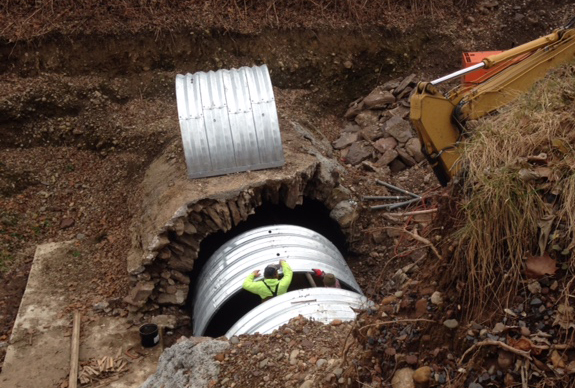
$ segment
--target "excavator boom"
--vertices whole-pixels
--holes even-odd
[[[430,82],[420,82],[411,98],[411,106],[410,117],[420,139],[423,151],[431,165],[435,174],[442,185],[446,185],[459,170],[458,162],[460,155],[459,143],[464,135],[464,121],[472,119],[478,119],[513,101],[519,94],[529,90],[536,81],[544,77],[548,71],[575,58],[575,18],[566,26],[548,35],[514,48],[486,58],[480,63]],[[515,58],[514,62],[483,82],[471,87],[462,85],[447,93],[442,93],[436,85],[475,70],[483,68],[487,69]]]

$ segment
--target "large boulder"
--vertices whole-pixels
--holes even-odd
[[[359,133],[357,132],[343,132],[339,138],[335,141],[332,144],[333,148],[336,149],[343,149],[351,145],[359,139]]]
[[[426,158],[425,157],[421,150],[421,143],[419,139],[420,138],[415,137],[408,140],[405,145],[405,148],[409,155],[411,155],[418,163],[424,160]]]
[[[372,156],[374,149],[369,142],[365,141],[359,141],[352,144],[345,158],[348,163],[352,165],[356,165],[369,158]]]
[[[413,135],[410,124],[405,120],[400,117],[395,116],[386,121],[384,125],[384,128],[387,133],[395,138],[398,142],[402,143],[406,142],[413,137]]]
[[[368,96],[364,98],[363,103],[364,101],[365,108],[370,109],[379,109],[384,108],[389,105],[394,103],[396,100],[395,96],[389,91],[383,89],[378,87],[371,92]]]
[[[146,380],[146,382],[140,388],[172,387],[171,388],[200,388],[208,387],[211,381],[216,381],[219,374],[220,368],[219,362],[215,358],[216,355],[222,353],[228,349],[230,345],[228,341],[210,340],[191,338],[191,339],[178,343],[165,350],[160,357],[156,373]]]
[[[397,140],[395,138],[391,137],[386,137],[388,138],[384,138],[377,140],[374,144],[374,146],[376,150],[383,154],[389,150],[393,150],[398,144]]]
[[[375,165],[379,167],[383,167],[388,165],[394,160],[398,157],[398,152],[394,149],[390,149],[385,152],[380,157],[375,164]]]

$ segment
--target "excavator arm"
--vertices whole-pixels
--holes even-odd
[[[422,149],[441,184],[445,186],[459,170],[460,142],[464,134],[464,121],[471,119],[478,119],[509,103],[521,93],[526,91],[538,80],[544,77],[549,70],[575,58],[575,17],[564,27],[556,30],[550,34],[504,52],[486,58],[480,63],[430,82],[420,82],[410,100],[411,106],[410,117],[422,144]],[[447,93],[443,93],[435,86],[441,83],[479,69],[490,69],[499,65],[502,69],[473,87],[462,85]]]

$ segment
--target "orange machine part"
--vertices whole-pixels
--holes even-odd
[[[496,73],[504,68],[504,62],[488,70],[480,69],[462,76],[462,84],[477,84],[483,81]],[[483,61],[483,59],[489,56],[501,53],[503,51],[483,51],[479,52],[463,52],[462,63],[463,68],[466,68],[481,62]]]

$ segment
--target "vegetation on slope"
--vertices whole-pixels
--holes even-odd
[[[573,101],[575,97],[575,67],[569,65],[552,72],[531,90],[493,117],[485,119],[465,144],[463,160],[466,172],[459,204],[461,225],[454,236],[458,241],[454,256],[457,274],[466,284],[467,299],[480,309],[497,300],[506,308],[508,299],[518,288],[530,263],[537,263],[537,256],[541,262],[556,262],[564,269],[574,269],[573,249],[575,245],[575,112]]]

